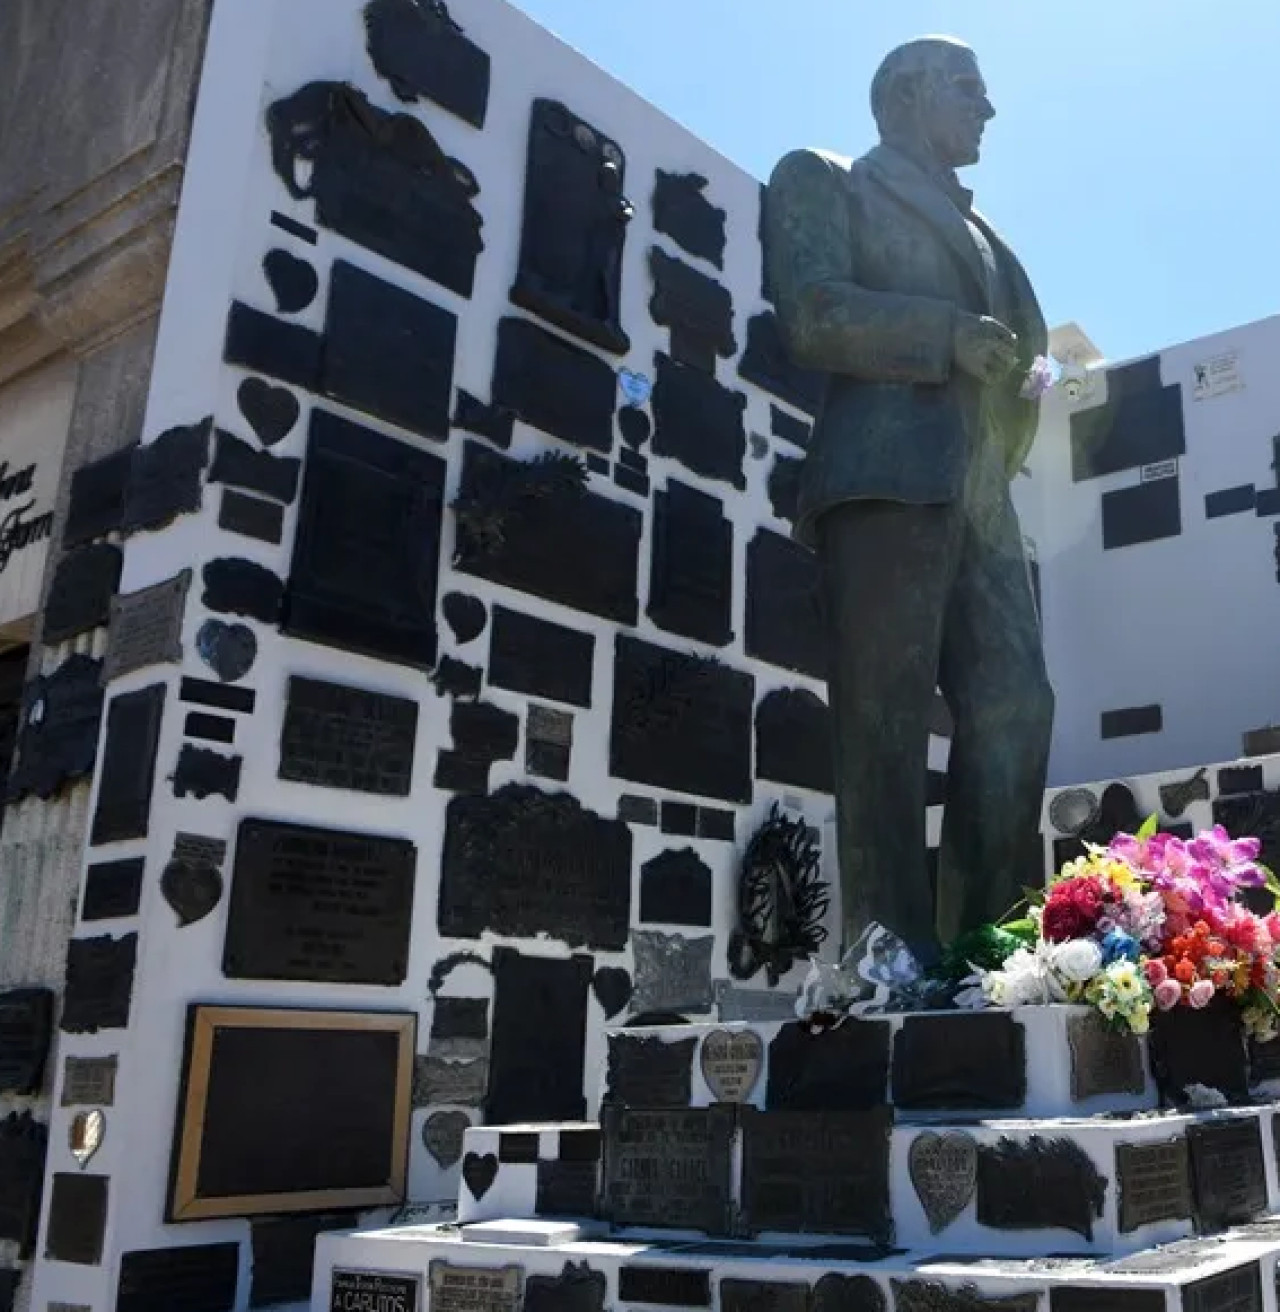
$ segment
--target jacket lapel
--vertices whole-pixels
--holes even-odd
[[[979,252],[964,216],[938,186],[908,157],[891,147],[881,145],[868,153],[866,160],[877,180],[896,197],[930,223],[949,246],[971,278],[984,306],[990,308],[985,273]]]
[[[1021,264],[1009,246],[984,216],[973,209],[971,218],[987,237],[998,262],[1005,291],[1012,301],[1012,322],[1008,325],[1016,332],[1028,363],[1035,356],[1047,352],[1047,329],[1041,309],[1033,288]]]

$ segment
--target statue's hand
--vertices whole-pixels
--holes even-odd
[[[959,369],[982,382],[989,384],[997,383],[1008,377],[1017,366],[1017,339],[1014,333],[994,318],[963,313],[958,315],[953,338],[954,362]]]

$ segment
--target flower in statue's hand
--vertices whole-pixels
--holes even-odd
[[[1032,361],[1019,393],[1022,399],[1033,401],[1040,400],[1055,384],[1055,371],[1052,361],[1043,355],[1039,355]]]

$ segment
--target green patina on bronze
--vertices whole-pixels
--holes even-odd
[[[896,931],[927,961],[937,957],[937,943],[999,917],[1040,874],[1039,820],[1053,710],[1021,533],[1008,491],[1035,438],[1038,403],[1019,396],[1029,364],[1048,349],[1045,323],[1028,278],[1009,247],[972,204],[953,171],[977,160],[985,124],[994,114],[973,52],[959,42],[930,37],[892,51],[876,76],[871,95],[882,143],[855,162],[813,149],[789,153],[774,170],[765,202],[765,256],[785,341],[795,364],[826,374],[825,395],[803,471],[797,535],[818,553],[828,633],[840,861],[846,946],[873,919]],[[935,908],[928,871],[925,825],[929,720],[937,685],[955,718]]]

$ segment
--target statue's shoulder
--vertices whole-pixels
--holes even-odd
[[[816,148],[800,148],[792,151],[782,157],[771,174],[769,185],[771,190],[782,190],[792,187],[829,185],[833,182],[844,182],[855,162],[849,158],[829,151]]]

